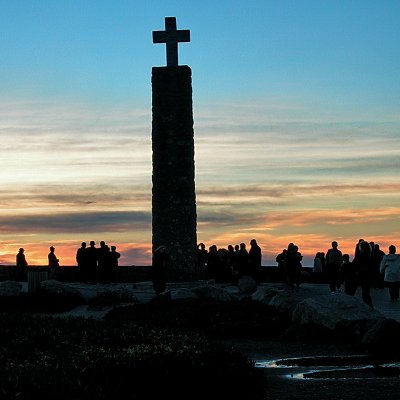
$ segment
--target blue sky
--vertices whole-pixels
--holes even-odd
[[[164,30],[164,16],[176,16],[178,29],[191,29],[191,42],[179,45],[180,63],[192,67],[196,147],[196,178],[199,224],[199,240],[222,247],[233,242],[260,238],[266,262],[270,263],[284,244],[294,238],[309,258],[323,246],[328,247],[333,236],[350,249],[362,233],[387,245],[398,240],[398,197],[400,90],[400,2],[396,1],[148,1],[0,0],[1,9],[0,20],[0,137],[3,147],[0,163],[1,190],[0,195],[0,263],[11,262],[21,244],[32,249],[32,259],[46,258],[48,243],[57,244],[66,262],[71,263],[73,250],[81,240],[107,240],[121,245],[125,263],[144,263],[149,260],[151,197],[151,67],[165,65],[165,46],[152,44],[152,30]]]

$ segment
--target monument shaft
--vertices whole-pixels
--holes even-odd
[[[153,111],[152,134],[153,168],[152,183],[152,240],[153,250],[162,245],[166,246],[170,258],[167,274],[167,280],[186,281],[195,280],[199,278],[196,259],[197,239],[196,229],[197,223],[195,185],[194,142],[191,73],[191,69],[187,66],[169,66],[165,67],[152,67],[152,107]]]

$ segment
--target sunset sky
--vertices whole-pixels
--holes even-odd
[[[75,265],[75,252],[82,241],[103,240],[121,252],[121,265],[149,265],[151,261],[151,67],[165,65],[165,46],[152,43],[152,30],[163,30],[165,16],[176,16],[178,29],[191,29],[191,43],[179,44],[179,60],[192,68],[198,234],[198,242],[225,247],[256,238],[263,251],[263,265],[276,265],[275,257],[290,242],[296,243],[304,256],[304,265],[311,265],[316,251],[326,251],[335,239],[342,251],[352,254],[359,238],[377,242],[386,253],[389,244],[400,245],[400,0],[221,0],[159,1],[99,0],[0,0],[0,264],[13,264],[19,248],[24,246],[28,264],[46,264],[49,245],[55,246],[61,265]]]

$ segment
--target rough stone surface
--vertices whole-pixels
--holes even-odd
[[[400,323],[395,320],[387,318],[389,319],[379,319],[365,334],[362,339],[362,344],[371,349],[388,350],[394,352],[400,353],[399,339],[400,337]]]
[[[22,284],[18,282],[12,281],[2,281],[4,282],[0,282],[0,297],[5,297],[18,296],[21,294],[22,288]]]
[[[255,293],[257,290],[257,284],[255,280],[250,276],[242,276],[238,281],[238,288],[241,293],[250,294]]]
[[[41,282],[40,283],[40,291],[49,294],[66,296],[71,296],[78,297],[84,300],[84,299],[80,291],[70,285],[61,282],[56,280],[46,280]]]
[[[266,305],[269,305],[273,297],[274,298],[279,292],[279,290],[275,288],[265,287],[258,287],[257,291],[252,294],[251,297],[253,301],[256,301]]]
[[[268,305],[272,306],[276,308],[281,312],[293,312],[294,308],[302,301],[316,295],[310,290],[306,288],[298,288],[300,289],[288,290],[282,290],[277,292],[276,295],[271,298]]]
[[[161,245],[166,245],[170,260],[167,271],[167,281],[191,281],[199,279],[200,273],[197,269],[196,255],[197,245],[197,235],[196,231],[197,223],[195,188],[194,142],[192,100],[191,69],[187,66],[175,67],[153,67],[152,74],[152,104],[153,108],[152,135],[153,164],[152,189],[152,242],[154,250]]]
[[[336,331],[344,334],[350,332],[353,336],[362,337],[374,324],[386,318],[382,314],[377,311],[372,309],[364,303],[353,297],[343,294],[335,295],[321,295],[306,299],[300,302],[294,309],[292,315],[292,321],[297,324],[302,325],[317,325],[332,331]]]
[[[223,302],[228,302],[234,300],[234,296],[226,290],[225,289],[210,285],[201,285],[203,286],[196,287],[190,290],[200,298],[207,299],[211,299]]]
[[[176,290],[171,290],[170,293],[172,302],[173,301],[180,300],[184,300],[197,299],[200,297],[191,291],[192,290],[186,289],[178,289]]]
[[[99,289],[96,296],[93,301],[103,302],[118,303],[138,303],[139,301],[133,290],[126,287],[120,287],[116,286],[111,286],[107,287],[105,286]]]

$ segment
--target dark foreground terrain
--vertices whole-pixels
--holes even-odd
[[[342,356],[367,356],[376,369],[388,362],[398,362],[395,352],[375,354],[341,338],[330,337],[325,331],[302,332],[297,335],[288,318],[269,307],[249,300],[221,304],[214,301],[187,300],[171,302],[161,297],[149,303],[116,307],[101,321],[82,318],[52,318],[48,313],[68,309],[63,300],[36,295],[10,299],[0,305],[0,399],[7,399],[110,399],[186,398],[195,399],[213,398],[242,399],[397,399],[400,392],[400,378],[395,369],[393,376],[371,376],[361,372],[353,372],[344,379],[325,358],[325,368],[313,366],[321,360],[301,360],[299,365],[284,364],[277,367],[267,362],[297,357]],[[297,374],[324,369],[334,369],[323,377],[297,378]]]

